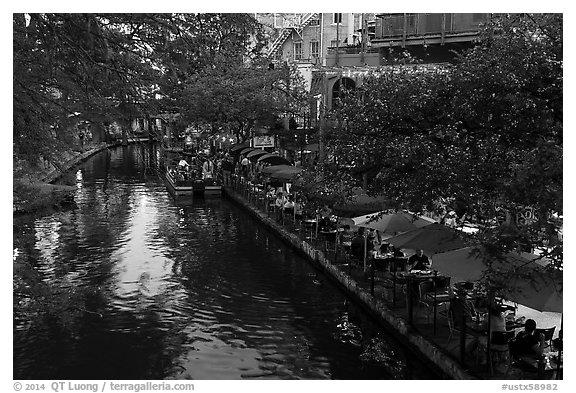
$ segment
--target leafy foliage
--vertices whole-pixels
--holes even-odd
[[[333,183],[341,183],[341,172],[346,171],[349,185],[361,185],[358,173],[371,176],[368,189],[375,194],[383,194],[395,201],[396,205],[416,211],[433,210],[442,215],[452,208],[493,228],[500,209],[514,218],[528,207],[534,209],[535,219],[524,225],[508,225],[496,231],[506,231],[505,237],[489,229],[479,241],[500,244],[500,251],[530,245],[555,244],[550,254],[561,264],[561,245],[556,242],[560,222],[554,218],[562,212],[562,14],[496,16],[482,33],[478,45],[461,55],[454,66],[389,66],[368,77],[357,91],[349,91],[332,114],[339,126],[328,135],[328,150],[332,159],[328,165]]]
[[[262,44],[257,21],[250,14],[13,14],[14,70],[14,159],[26,159],[33,162],[40,156],[50,159],[53,152],[65,149],[74,142],[74,126],[81,120],[98,125],[100,130],[113,121],[126,125],[137,116],[177,110],[182,101],[174,101],[171,97],[176,97],[190,77],[215,68],[217,64],[220,69],[252,59],[260,50]],[[96,138],[105,139],[104,132]]]
[[[296,69],[286,67],[278,69],[270,69],[262,60],[248,65],[242,63],[226,65],[226,68],[216,67],[194,75],[182,84],[181,95],[175,96],[175,100],[181,102],[180,111],[185,122],[194,123],[206,123],[211,124],[213,128],[224,128],[229,129],[243,141],[247,139],[256,126],[274,128],[278,119],[290,113],[301,113],[306,110],[307,98],[300,75]]]

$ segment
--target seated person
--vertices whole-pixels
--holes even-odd
[[[508,345],[508,338],[506,328],[506,324],[503,311],[499,304],[493,304],[490,308],[490,318],[485,319],[482,324],[483,329],[488,330],[488,325],[490,325],[491,345]],[[482,363],[483,364],[487,361],[486,356],[486,350],[488,343],[487,336],[478,337],[478,345],[477,350],[480,351],[479,355],[483,356]]]
[[[503,311],[501,306],[497,304],[493,304],[490,308],[490,320],[489,318],[490,325],[490,329],[491,333],[498,332],[506,332],[506,323]],[[488,322],[488,318],[484,322],[487,328]]]
[[[184,169],[190,166],[188,162],[187,162],[183,157],[179,162],[178,164],[179,168]]]
[[[301,200],[298,200],[294,203],[295,215],[297,219],[302,219],[303,217],[303,204]]]
[[[365,245],[367,245],[367,252],[371,251],[370,247],[371,245],[370,243],[366,244],[366,240],[364,234],[364,228],[359,228],[356,236],[352,239],[351,244],[351,254],[356,257],[360,259],[364,259],[365,249]]]
[[[385,242],[381,244],[378,250],[380,254],[384,255],[389,253],[390,251],[390,244]]]
[[[559,333],[558,337],[552,340],[553,346],[553,348],[556,350],[560,350],[560,352],[563,348],[563,332],[562,328],[559,332]]]
[[[408,260],[408,265],[410,266],[410,270],[426,270],[430,269],[431,265],[431,263],[429,259],[426,255],[423,254],[423,250],[418,250],[418,252],[410,257]]]
[[[322,218],[328,218],[331,216],[332,210],[326,205],[324,205],[318,212],[319,216]]]
[[[510,343],[510,352],[513,357],[526,356],[531,356],[538,357],[542,355],[545,344],[544,334],[542,333],[536,334],[536,322],[532,319],[527,319],[525,323],[525,327],[523,331],[519,332],[516,336]]]
[[[276,195],[276,191],[273,187],[269,186],[267,191],[266,196],[269,200],[275,200]]]
[[[393,263],[391,267],[391,271],[406,271],[407,265],[406,254],[399,248],[397,248],[391,244],[389,244],[388,249],[388,254],[392,256],[393,259]]]
[[[491,344],[498,345],[503,345],[507,344],[506,337],[505,333],[507,332],[506,327],[506,323],[502,309],[499,304],[493,304],[490,308],[490,318],[485,319],[482,324],[484,329],[488,330],[488,323],[490,326]],[[487,346],[487,341],[485,337],[481,337],[480,342]]]
[[[456,294],[450,301],[450,311],[452,315],[453,319],[454,326],[458,327],[462,326],[462,322],[464,317],[466,322],[472,321],[477,314],[473,304],[467,297],[467,293],[464,289],[458,288]]]
[[[277,210],[280,210],[284,205],[287,201],[287,200],[282,191],[278,191],[276,195],[275,203]]]
[[[343,230],[340,235],[340,241],[342,245],[345,249],[349,250],[351,246],[353,237],[353,233],[350,227],[351,226],[347,224],[343,226]]]
[[[319,224],[320,229],[323,230],[327,230],[330,228],[331,224],[331,209],[326,205],[325,205],[320,209],[318,210]]]
[[[289,215],[294,213],[294,203],[293,196],[291,195],[289,195],[286,201],[283,206],[284,212],[285,214],[289,214]]]
[[[398,258],[402,258],[406,257],[406,254],[399,248],[397,248],[392,245],[389,245],[390,249],[394,257]]]
[[[283,209],[284,205],[287,201],[286,197],[282,194],[284,193],[280,191],[276,194],[275,204],[276,214],[276,220],[280,220],[283,216]]]

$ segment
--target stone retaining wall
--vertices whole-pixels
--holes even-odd
[[[45,175],[41,180],[46,183],[52,183],[63,175],[64,171],[65,172],[79,163],[85,160],[91,156],[105,149],[118,145],[118,143],[109,143],[111,144],[102,143],[102,144],[92,147],[85,151],[75,156],[61,165],[61,170],[55,169]]]

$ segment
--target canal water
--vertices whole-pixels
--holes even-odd
[[[76,184],[77,209],[33,217],[14,218],[14,379],[200,379],[204,380],[259,379],[436,379],[435,375],[412,354],[406,351],[343,295],[341,291],[271,233],[235,205],[223,198],[172,198],[157,171],[158,153],[153,147],[129,146],[98,153],[66,176]]]

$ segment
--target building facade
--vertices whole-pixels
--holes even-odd
[[[297,126],[318,130],[331,126],[323,115],[332,108],[342,89],[354,89],[361,86],[365,77],[395,63],[396,56],[406,51],[421,63],[432,67],[453,61],[457,52],[472,47],[483,25],[489,21],[492,14],[454,13],[413,13],[391,14],[367,13],[314,13],[272,14],[255,14],[268,33],[269,45],[266,50],[271,63],[277,66],[287,63],[296,64],[306,82],[312,97],[309,122]]]
[[[360,67],[371,66],[375,67],[391,64],[396,55],[402,52],[406,52],[423,63],[438,63],[454,61],[454,53],[472,47],[483,24],[489,22],[492,14],[486,13],[407,13],[397,14],[359,13],[292,13],[276,14],[267,13],[254,15],[265,26],[270,43],[266,50],[271,62],[276,65],[287,62],[297,64],[310,88],[312,84],[312,70],[323,66],[334,67]]]
[[[472,47],[483,25],[489,22],[492,14],[486,13],[404,13],[400,14],[377,14],[373,25],[369,26],[366,37],[369,41],[362,47],[353,47],[329,48],[324,66],[380,66],[392,63],[395,56],[402,52],[406,52],[420,61],[426,63],[435,63],[450,62],[454,60],[455,53]]]
[[[319,66],[326,65],[326,56],[331,48],[338,48],[358,46],[362,45],[362,28],[369,22],[375,23],[375,14],[359,13],[295,13],[285,14],[256,14],[256,18],[266,27],[270,43],[267,49],[267,54],[274,64],[278,64],[287,61],[302,64],[310,64]]]

